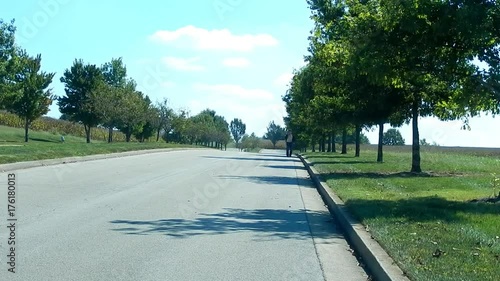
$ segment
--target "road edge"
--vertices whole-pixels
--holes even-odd
[[[351,245],[362,259],[370,274],[378,281],[410,281],[401,269],[380,245],[377,241],[373,239],[370,233],[366,231],[365,227],[351,216],[347,210],[343,201],[337,196],[320,176],[320,175],[307,159],[300,154],[297,154],[307,170],[317,189],[331,213],[337,220]]]
[[[26,169],[38,167],[49,166],[71,163],[93,161],[97,160],[108,159],[131,156],[147,154],[156,153],[176,151],[195,150],[202,150],[208,148],[166,148],[162,149],[153,149],[137,150],[122,152],[102,154],[96,154],[83,156],[79,156],[60,158],[49,159],[29,161],[18,162],[5,164],[0,164],[0,172],[7,172]]]

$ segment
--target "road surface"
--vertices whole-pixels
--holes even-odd
[[[366,280],[366,274],[357,262],[308,178],[307,173],[298,159],[283,157],[284,152],[265,151],[259,154],[230,151],[197,150],[193,151],[176,151],[35,168],[16,171],[10,188],[15,190],[14,213],[8,212],[8,173],[1,173],[0,206],[0,280],[44,281],[93,280],[314,280]],[[11,217],[18,221],[7,221]]]

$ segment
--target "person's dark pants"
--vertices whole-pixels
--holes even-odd
[[[294,143],[288,142],[286,144],[286,155],[287,157],[291,157],[292,155],[292,144]]]

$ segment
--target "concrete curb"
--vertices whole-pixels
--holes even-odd
[[[156,153],[176,151],[195,150],[202,150],[207,148],[167,148],[163,149],[155,149],[139,150],[123,152],[104,154],[98,154],[83,156],[52,159],[33,161],[18,162],[14,163],[4,164],[0,165],[0,172],[6,172],[37,167],[48,166],[71,163],[91,161],[98,160],[115,158],[131,156],[147,154]]]
[[[324,201],[327,205],[330,211],[335,217],[339,223],[345,234],[347,239],[355,250],[362,258],[370,274],[378,281],[410,281],[396,263],[372,237],[362,224],[355,220],[348,212],[343,202],[320,177],[320,175],[311,164],[309,161],[299,154],[299,158],[304,164]]]

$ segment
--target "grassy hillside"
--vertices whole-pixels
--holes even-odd
[[[52,159],[64,157],[80,156],[139,150],[160,148],[191,147],[187,145],[169,144],[162,142],[139,143],[135,142],[128,143],[118,142],[109,144],[103,141],[94,141],[88,145],[83,137],[66,136],[64,144],[60,140],[60,134],[45,132],[30,131],[28,144],[24,142],[24,129],[0,126],[0,164],[11,163],[25,161],[48,159]]]

